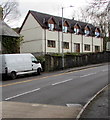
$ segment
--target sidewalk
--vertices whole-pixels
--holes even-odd
[[[76,117],[81,109],[83,107],[79,106],[70,107],[62,106],[47,105],[41,104],[32,104],[28,103],[12,102],[4,102],[0,103],[1,105],[2,103],[2,118],[28,118],[26,119],[31,118],[76,118]]]
[[[110,118],[110,111],[108,110],[110,110],[108,105],[110,100],[109,94],[108,94],[110,90],[110,86],[109,84],[108,88],[107,88],[103,91],[89,104],[86,109],[81,116],[82,117],[78,120],[87,120],[87,118],[91,118],[89,119],[93,118],[97,120],[97,119],[104,120],[109,120]]]
[[[74,71],[81,70],[89,68],[101,66],[110,64],[110,62],[106,63],[93,64],[84,66],[71,68],[63,71],[68,72]]]

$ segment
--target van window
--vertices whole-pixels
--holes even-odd
[[[31,57],[32,62],[37,62],[37,59],[35,57]]]

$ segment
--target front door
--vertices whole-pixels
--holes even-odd
[[[74,46],[74,52],[80,53],[80,44],[79,43],[75,43]]]

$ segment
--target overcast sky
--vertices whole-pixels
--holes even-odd
[[[20,27],[25,17],[29,10],[32,10],[40,12],[49,14],[59,16],[63,15],[61,13],[61,8],[64,7],[65,7],[64,12],[64,17],[69,18],[70,18],[71,20],[73,13],[74,10],[78,10],[79,7],[83,7],[88,4],[87,3],[88,0],[18,0],[19,4],[19,8],[21,15],[19,20],[18,21],[14,23],[14,22],[9,25],[12,27],[18,26]],[[71,8],[69,7],[70,5],[75,6]]]

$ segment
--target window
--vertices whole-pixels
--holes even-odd
[[[65,32],[66,34],[68,27],[67,26],[63,26],[63,32]]]
[[[95,52],[100,52],[100,46],[95,46]]]
[[[97,28],[95,30],[95,36],[98,37],[100,36],[100,30],[101,29]]]
[[[79,32],[79,28],[74,28],[74,31],[77,35]]]
[[[95,36],[98,37],[100,36],[100,33],[99,32],[95,32]]]
[[[69,49],[69,42],[63,42],[63,48],[65,49]]]
[[[55,41],[51,40],[48,40],[48,47],[51,47],[55,48]]]
[[[89,30],[85,30],[85,35],[87,35],[87,37],[90,33],[90,31]]]
[[[84,50],[86,51],[90,51],[90,45],[86,44],[84,46]]]
[[[54,29],[54,24],[49,24],[51,23],[48,24],[49,30],[53,31]]]
[[[75,43],[74,46],[74,52],[78,52],[79,54],[80,50],[80,44],[79,43]]]
[[[35,57],[31,57],[31,59],[33,63],[37,62],[37,59]]]

